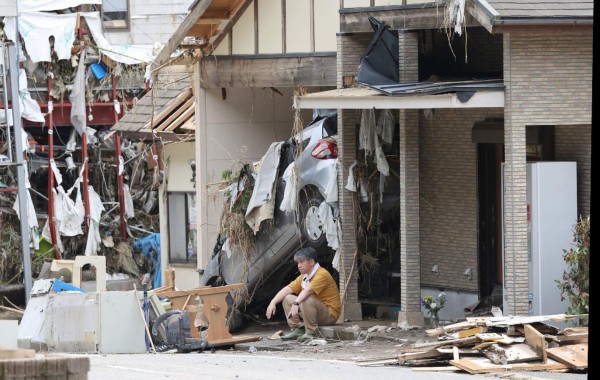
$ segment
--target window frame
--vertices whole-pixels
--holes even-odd
[[[101,10],[100,15],[102,27],[105,32],[118,32],[129,31],[131,28],[131,0],[122,0],[126,2],[126,12],[125,27],[118,27],[106,26],[104,18],[104,1],[107,0],[102,0]]]

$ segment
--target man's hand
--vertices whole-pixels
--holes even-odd
[[[299,305],[297,305],[293,304],[287,317],[289,318],[294,317],[296,317],[299,313]]]
[[[266,311],[266,315],[267,319],[271,319],[271,317],[275,314],[276,310],[276,305],[272,302],[271,302],[268,307]]]

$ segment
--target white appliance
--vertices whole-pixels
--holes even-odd
[[[563,250],[571,249],[573,242],[573,229],[577,221],[577,183],[576,162],[534,162],[526,164],[527,174],[527,196],[529,292],[529,315],[544,315],[566,313],[569,304],[567,300],[561,301],[560,292],[555,280],[561,280],[566,267],[563,257]],[[503,296],[504,302],[503,307],[504,315],[508,315],[507,284],[507,277],[513,275],[505,260],[505,223],[504,216],[502,221],[503,241]],[[506,213],[504,209],[504,193],[505,169],[503,163],[502,170],[502,197],[503,217]]]

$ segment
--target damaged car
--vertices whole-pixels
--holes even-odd
[[[304,246],[315,247],[320,255],[319,262],[337,278],[338,224],[339,220],[337,164],[337,116],[334,111],[316,113],[310,124],[285,142],[272,143],[256,169],[246,165],[228,188],[228,198],[224,205],[219,234],[211,259],[201,275],[200,286],[218,286],[243,282],[247,287],[230,294],[228,323],[231,331],[235,332],[244,326],[247,317],[260,316],[276,292],[297,275],[297,267],[291,258],[296,250]],[[351,176],[345,188],[356,193],[359,201],[364,228],[360,227],[359,240],[364,241],[362,257],[366,257],[370,249],[381,250],[383,245],[372,241],[380,239],[380,231],[387,229],[386,255],[392,256],[393,247],[399,240],[397,235],[398,227],[392,220],[399,220],[399,179],[397,175],[397,159],[390,161],[390,175],[380,174],[374,163],[355,165],[349,169],[357,178]],[[368,276],[381,277],[374,271],[363,280],[370,283],[364,289],[373,288],[377,279],[371,281]],[[254,207],[264,199],[270,200],[259,207]],[[395,149],[395,143],[384,149]],[[380,269],[391,270],[387,264]],[[398,153],[387,150],[393,156]]]

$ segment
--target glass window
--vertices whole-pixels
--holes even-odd
[[[102,0],[102,17],[104,29],[108,30],[113,29],[129,29],[129,0]]]
[[[169,245],[169,255],[171,263],[187,263],[195,265],[197,258],[196,208],[195,193],[169,192],[168,197]]]

